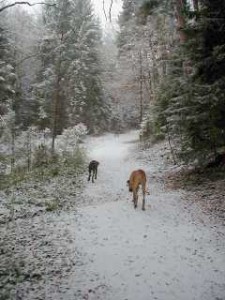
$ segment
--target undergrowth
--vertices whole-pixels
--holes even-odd
[[[191,189],[200,185],[207,184],[207,182],[216,182],[216,181],[225,179],[225,170],[222,168],[207,169],[205,168],[196,168],[198,169],[187,170],[189,169],[184,169],[171,175],[170,173],[167,177],[167,179],[171,182],[173,182],[172,186],[177,188],[190,189]]]
[[[7,190],[8,188],[15,187],[25,182],[28,182],[32,180],[41,182],[59,176],[67,176],[72,175],[78,171],[81,171],[84,163],[85,159],[84,155],[82,154],[80,150],[77,150],[75,154],[71,155],[68,153],[63,155],[62,157],[55,155],[55,157],[42,164],[36,165],[29,172],[25,167],[23,168],[19,167],[14,169],[10,174],[0,174],[0,190]]]

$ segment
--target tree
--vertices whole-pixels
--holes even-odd
[[[67,0],[61,1],[56,0],[49,2],[56,4],[53,6],[46,6],[44,12],[44,18],[45,34],[40,44],[42,66],[38,78],[38,82],[34,84],[34,97],[39,97],[40,109],[40,117],[42,114],[42,126],[51,126],[52,130],[53,142],[52,148],[54,148],[54,140],[57,134],[60,134],[65,127],[70,126],[74,126],[76,123],[83,122],[87,124],[90,131],[94,131],[98,128],[103,128],[106,124],[105,118],[107,111],[104,106],[101,89],[102,90],[100,78],[101,66],[98,54],[98,44],[100,41],[100,35],[99,26],[93,16],[92,7],[89,0],[81,1],[82,0],[71,1]]]
[[[80,122],[86,123],[90,131],[93,132],[100,130],[98,128],[107,128],[107,118],[109,114],[108,108],[103,98],[103,89],[101,81],[102,65],[100,57],[101,35],[99,23],[94,19],[93,10],[90,0],[83,1],[79,0],[74,2],[74,11],[76,11],[76,18],[73,19],[72,24],[74,34],[72,40],[73,47],[77,50],[73,54],[74,63],[70,66],[69,70],[72,76],[69,75],[66,81],[68,83],[70,94],[70,111],[73,113],[69,115],[72,123],[74,118]]]
[[[16,118],[16,125],[21,129],[25,130],[34,122],[36,117],[35,112],[37,105],[32,99],[31,94],[31,83],[34,79],[39,66],[37,50],[36,46],[40,32],[37,22],[34,17],[20,7],[7,11],[7,17],[5,20],[4,25],[7,30],[7,35],[13,56],[12,64],[13,64],[17,79],[14,109]]]
[[[1,126],[0,131],[0,139],[7,139],[8,143],[10,140],[11,160],[11,166],[13,169],[15,159],[14,152],[15,144],[14,146],[15,134],[15,103],[16,85],[17,79],[13,65],[13,52],[8,40],[6,31],[3,23],[0,23],[0,101],[1,99],[0,106],[0,122]]]
[[[0,97],[1,101],[0,106],[0,111],[1,115],[3,115],[7,113],[10,108],[12,108],[12,98],[14,97],[15,91],[15,87],[16,79],[15,70],[13,66],[13,50],[10,45],[7,33],[7,31],[4,25],[4,18],[2,18],[0,25]]]
[[[169,57],[172,51],[172,46],[175,39],[174,28],[171,15],[171,5],[168,5],[167,1],[156,1],[152,0],[148,1],[135,0],[135,1],[124,0],[122,13],[119,19],[120,31],[118,41],[120,65],[123,66],[124,76],[123,81],[129,80],[125,85],[127,88],[129,86],[132,91],[132,96],[129,97],[130,100],[127,106],[134,102],[134,110],[132,115],[136,112],[135,122],[137,127],[140,122],[145,122],[147,127],[148,120],[152,122],[152,106],[155,101],[157,91],[161,82],[165,74],[169,72]]]
[[[225,144],[225,137],[224,133],[225,125],[224,119],[225,105],[224,87],[225,78],[224,68],[225,64],[224,11],[224,1],[218,1],[214,2],[202,0],[198,9],[194,11],[187,11],[186,19],[187,19],[185,30],[187,37],[187,41],[178,49],[177,53],[182,61],[191,61],[191,71],[189,74],[182,72],[182,65],[178,66],[174,69],[174,73],[170,75],[160,92],[157,113],[157,120],[173,137],[176,142],[176,147],[183,159],[193,161],[197,159],[199,163],[208,161],[213,153],[216,157],[218,152],[222,151]]]

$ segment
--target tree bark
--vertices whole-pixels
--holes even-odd
[[[55,92],[53,100],[53,107],[52,112],[53,110],[52,119],[52,138],[51,151],[53,155],[55,151],[55,139],[57,135],[57,126],[59,119],[59,102],[60,94],[59,96],[60,90],[60,76],[58,73],[56,81]]]
[[[140,51],[139,56],[139,68],[140,66],[139,73],[139,77],[140,91],[139,89],[140,95],[140,123],[142,122],[143,116],[143,73],[142,58],[142,54]]]
[[[193,0],[193,6],[195,11],[198,12],[199,10],[199,1],[197,0]]]
[[[175,16],[177,20],[177,28],[179,36],[180,42],[181,44],[186,42],[187,38],[187,37],[184,31],[183,30],[185,27],[185,19],[183,14],[184,6],[184,0],[176,0],[175,3]]]

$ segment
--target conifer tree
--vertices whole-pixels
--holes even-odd
[[[13,104],[12,103],[12,99],[14,98],[16,77],[14,68],[12,64],[13,59],[12,54],[6,33],[3,27],[0,27],[0,100],[1,98],[0,107],[0,114],[3,115],[7,114],[7,112],[11,109],[12,109]]]
[[[168,133],[172,135],[179,153],[183,159],[191,161],[206,162],[212,154],[216,155],[222,150],[225,145],[225,124],[224,120],[225,104],[224,88],[225,76],[225,37],[224,32],[225,24],[224,1],[211,1],[201,0],[199,10],[191,11],[186,6],[186,15],[187,23],[185,30],[187,37],[186,43],[179,47],[175,57],[182,63],[173,65],[173,71],[161,87],[157,105],[157,120],[165,130]],[[182,61],[190,63],[189,73],[183,67]]]
[[[101,89],[102,89],[100,79],[101,66],[98,54],[98,48],[100,40],[100,32],[99,27],[93,16],[93,11],[90,0],[80,1],[82,0],[64,0],[62,1],[54,0],[55,6],[46,6],[44,13],[44,25],[46,29],[46,33],[40,45],[42,66],[37,79],[39,82],[34,84],[34,97],[39,98],[40,107],[39,112],[42,119],[42,126],[47,126],[52,128],[53,140],[56,135],[61,133],[64,128],[74,125],[79,122],[84,122],[88,127],[90,131],[96,130],[106,126],[106,120],[107,110],[104,105]]]

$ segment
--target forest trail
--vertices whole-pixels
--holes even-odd
[[[117,136],[110,134],[98,137],[88,137],[83,145],[87,150],[89,158],[100,161],[98,178],[95,183],[87,182],[88,172],[84,176],[85,189],[75,193],[72,187],[64,194],[60,194],[74,204],[68,209],[36,214],[35,210],[33,217],[15,218],[10,222],[2,225],[0,229],[1,243],[1,264],[0,272],[3,276],[0,295],[0,299],[44,300],[150,300],[154,299],[165,300],[225,300],[225,252],[224,226],[214,222],[191,201],[184,200],[185,192],[180,190],[172,191],[165,187],[163,174],[173,168],[162,159],[169,148],[164,144],[158,144],[145,151],[139,144],[136,131]],[[137,210],[133,209],[132,196],[125,184],[131,171],[137,168],[143,168],[147,173],[149,194],[146,200],[146,211],[142,211],[140,201]],[[67,178],[55,183],[54,187],[65,191]]]
[[[225,300],[225,250],[224,228],[217,224],[212,224],[207,217],[192,203],[185,203],[182,199],[182,191],[170,191],[166,190],[160,176],[166,167],[162,160],[162,149],[157,145],[148,151],[138,149],[137,142],[137,136],[134,132],[117,136],[111,134],[100,137],[89,138],[87,145],[90,159],[95,159],[100,161],[98,180],[94,183],[87,183],[86,188],[80,199],[74,227],[73,226],[76,252],[76,261],[74,269],[74,275],[70,276],[69,285],[63,299],[114,300],[149,300],[153,299],[168,300],[176,299],[199,300]],[[133,195],[127,191],[126,182],[131,171],[137,168],[143,168],[147,174],[150,194],[147,198],[146,211],[141,210],[140,198],[136,211],[131,201]]]

